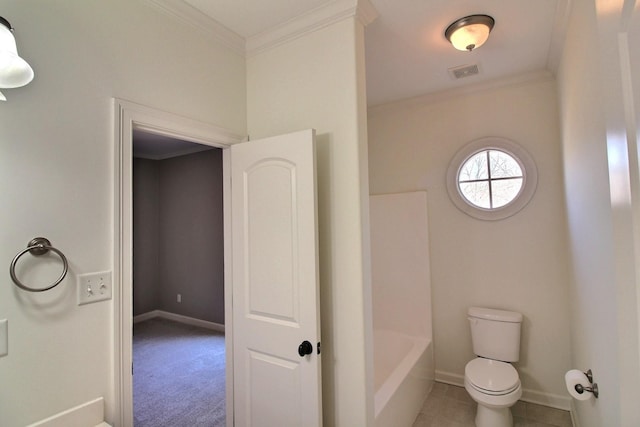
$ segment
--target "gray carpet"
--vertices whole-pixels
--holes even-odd
[[[133,379],[134,427],[217,427],[225,425],[225,357],[224,334],[159,318],[134,324],[133,351],[134,372]]]

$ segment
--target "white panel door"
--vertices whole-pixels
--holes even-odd
[[[320,339],[319,308],[314,130],[300,132],[233,145],[231,149],[231,174],[233,253],[233,299],[234,421],[236,427],[261,426],[270,427],[321,426],[321,382],[319,344]],[[301,345],[306,340],[310,346]]]

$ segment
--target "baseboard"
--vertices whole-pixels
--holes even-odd
[[[521,400],[527,402],[541,405],[563,410],[567,411],[571,411],[571,398],[549,393],[542,392],[525,389],[523,389],[523,394]]]
[[[104,420],[104,398],[98,398],[52,416],[43,420],[30,425],[27,427],[57,427],[80,426],[110,427]]]
[[[580,423],[577,416],[576,401],[573,399],[571,399],[571,404],[570,402],[571,409],[570,411],[572,423],[573,427],[580,427]]]
[[[160,317],[159,312],[159,310],[154,310],[149,312],[138,315],[133,317],[133,324],[137,323],[152,319],[158,317]]]
[[[435,381],[460,387],[464,387],[464,377],[460,375],[442,371],[436,370],[435,373]]]
[[[536,391],[528,389],[523,389],[521,400],[527,402],[554,408],[573,412],[571,398],[558,395]],[[464,387],[464,376],[457,374],[436,370],[436,381],[457,386]]]
[[[154,310],[149,312],[134,316],[133,323],[137,323],[155,318],[163,318],[181,323],[204,328],[224,333],[225,331],[225,325],[181,315],[160,310]]]

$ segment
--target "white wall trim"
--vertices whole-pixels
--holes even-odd
[[[243,37],[230,30],[212,18],[183,1],[159,0],[144,0],[147,4],[163,13],[180,21],[192,27],[221,44],[241,55],[245,55],[245,41]]]
[[[280,45],[309,33],[313,32],[350,17],[357,17],[365,26],[371,22],[379,15],[369,0],[335,0],[256,35],[247,38],[246,45],[247,57],[256,54]]]
[[[358,0],[356,16],[365,27],[371,23],[379,17],[379,13],[372,3],[368,0]]]
[[[567,411],[571,411],[571,398],[554,394],[535,391],[528,389],[523,389],[523,394],[521,400],[528,402],[563,410]]]
[[[178,314],[160,310],[154,310],[149,312],[134,316],[133,323],[137,323],[155,318],[161,318],[193,326],[201,327],[207,329],[225,333],[225,325]]]
[[[355,16],[365,27],[378,17],[378,12],[369,0],[335,0],[258,34],[245,38],[224,26],[216,20],[184,1],[160,0],[145,0],[146,3],[157,10],[194,28],[221,44],[244,56],[255,54],[274,47],[347,18]]]
[[[436,370],[435,373],[435,381],[443,383],[453,385],[461,387],[464,387],[464,377],[460,375],[442,371]]]
[[[551,35],[551,39],[547,59],[547,66],[548,70],[555,74],[558,70],[562,55],[571,9],[571,0],[559,0],[557,4],[554,22]]]
[[[31,424],[26,427],[48,427],[89,426],[104,427],[109,426],[104,422],[104,399],[100,397],[54,415],[38,422]]]
[[[573,427],[580,427],[580,424],[579,419],[577,416],[576,400],[572,399],[571,400],[570,407],[571,407],[570,411],[572,423]]]
[[[230,166],[227,151],[232,144],[242,142],[244,138],[217,126],[119,99],[114,98],[114,157],[113,168],[114,188],[113,193],[114,221],[113,226],[114,264],[113,268],[114,350],[114,380],[115,402],[108,410],[108,418],[121,427],[131,427],[133,423],[133,401],[131,368],[132,362],[132,320],[133,257],[132,252],[133,238],[132,209],[132,157],[133,129],[140,129],[148,132],[220,148],[223,148],[223,174],[225,203],[230,189]],[[232,334],[228,333],[225,342],[227,357],[227,425],[233,426],[233,359]],[[226,266],[230,265],[230,254],[225,253],[225,292],[231,289],[231,275]],[[230,298],[225,297],[225,324],[232,332]],[[230,237],[229,207],[225,205],[225,249]]]
[[[220,148],[242,141],[245,137],[209,123],[206,123],[167,112],[157,110],[125,100],[117,100],[120,109],[125,110],[130,116],[134,116],[132,123],[132,129],[140,130],[144,132]]]
[[[159,317],[159,311],[161,310],[154,310],[138,315],[134,316],[132,320],[134,324],[146,321],[154,318]]]
[[[571,398],[563,396],[527,389],[523,389],[521,400],[527,402],[568,411],[573,411]],[[435,381],[457,386],[464,387],[464,376],[457,374],[436,370]]]
[[[427,94],[373,106],[368,108],[368,115],[371,116],[378,114],[388,113],[416,107],[483,91],[492,90],[504,87],[524,85],[539,82],[547,82],[556,80],[554,75],[546,70],[542,70],[534,72],[526,73],[465,86]]]

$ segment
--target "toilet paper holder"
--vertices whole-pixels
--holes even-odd
[[[598,398],[599,394],[598,387],[597,383],[593,383],[593,374],[590,368],[588,371],[584,373],[588,380],[591,386],[589,387],[584,387],[584,386],[580,384],[576,384],[575,387],[574,387],[577,393],[582,394],[586,391],[587,392],[591,392],[595,396],[593,397]]]

